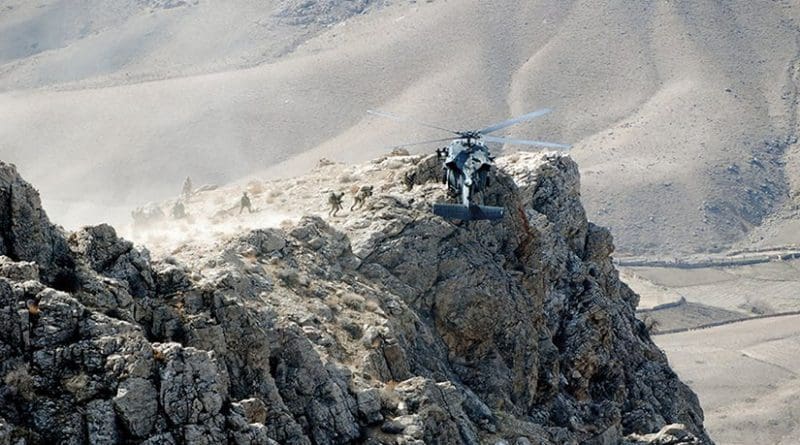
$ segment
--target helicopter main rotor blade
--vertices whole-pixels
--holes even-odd
[[[367,110],[367,113],[378,116],[384,117],[398,121],[404,122],[408,122],[412,123],[426,127],[440,130],[448,132],[455,134],[460,134],[459,132],[434,125],[422,122],[406,117],[397,115],[387,112],[375,110]]]
[[[430,140],[410,143],[406,144],[396,145],[388,147],[387,148],[391,149],[408,147],[411,146],[421,145],[439,142],[451,141],[459,139],[460,138],[444,138],[442,139]]]
[[[515,144],[524,145],[545,147],[550,148],[565,149],[569,149],[573,146],[566,144],[562,144],[558,143],[530,140],[510,139],[510,138],[491,136],[484,136],[483,139],[489,142],[494,142],[506,144]]]
[[[549,108],[545,108],[521,116],[498,123],[485,128],[478,131],[478,133],[483,134],[487,134],[522,122],[528,121],[553,111]]]

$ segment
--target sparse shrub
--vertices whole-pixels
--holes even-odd
[[[253,180],[255,181],[250,181],[247,185],[247,191],[252,195],[256,196],[260,195],[265,191],[263,183]]]
[[[155,361],[163,363],[166,362],[166,357],[164,353],[160,350],[155,348],[152,348],[153,356]]]
[[[28,365],[23,363],[18,366],[6,374],[3,380],[4,383],[15,390],[20,396],[26,400],[32,400],[35,396],[33,385],[33,379],[29,373]]]
[[[394,390],[397,385],[397,382],[393,380],[389,380],[384,386],[379,393],[380,402],[383,409],[388,411],[392,413],[396,412],[399,406],[401,401],[399,396]]]
[[[277,271],[277,276],[286,286],[290,287],[294,287],[300,284],[300,276],[298,272],[293,269],[285,268]]]
[[[749,300],[738,307],[745,310],[746,310],[756,315],[767,315],[776,313],[776,311],[770,303],[763,299],[758,299],[756,300]]]
[[[341,301],[340,297],[334,294],[328,294],[324,301],[324,302],[333,313],[338,313],[342,311],[341,305]]]
[[[380,306],[378,302],[374,300],[371,299],[366,301],[365,305],[365,309],[370,312],[377,312],[380,308]]]
[[[340,175],[338,179],[340,183],[351,183],[355,182],[359,179],[353,175],[345,173],[345,174]]]
[[[280,280],[288,287],[293,288],[299,286],[308,287],[311,283],[311,282],[306,275],[302,274],[295,270],[287,267],[278,271],[277,275]]]
[[[323,157],[318,160],[317,164],[317,168],[319,168],[329,166],[334,164],[334,162],[327,158]]]
[[[79,394],[85,390],[88,384],[89,378],[85,373],[79,373],[63,380],[62,381],[62,385],[71,393],[75,395]]]
[[[353,310],[363,312],[365,308],[366,304],[364,297],[357,294],[351,293],[346,293],[341,296],[341,301],[344,305]]]
[[[407,149],[403,148],[395,148],[390,152],[390,156],[408,156],[411,154],[410,153]]]
[[[344,331],[349,335],[352,340],[358,340],[362,338],[363,334],[363,329],[357,323],[350,320],[343,320],[341,324]]]
[[[657,333],[659,329],[660,323],[656,318],[650,315],[645,315],[642,320],[648,333],[652,335]]]
[[[30,316],[38,316],[40,312],[40,309],[38,304],[39,303],[32,299],[26,302],[26,305]]]

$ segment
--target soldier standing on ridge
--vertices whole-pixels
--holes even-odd
[[[183,184],[182,191],[181,195],[185,198],[189,198],[193,193],[193,184],[191,179],[188,175]]]
[[[403,177],[403,181],[406,187],[407,191],[411,191],[413,188],[415,183],[416,177],[416,172],[414,171],[409,171],[405,173]]]
[[[186,213],[185,208],[183,204],[180,199],[178,199],[175,204],[172,208],[171,212],[174,219],[182,219],[186,217]]]
[[[246,191],[244,191],[240,201],[240,210],[239,214],[241,214],[246,207],[250,213],[253,213],[253,210],[252,210],[250,198],[248,196]]]

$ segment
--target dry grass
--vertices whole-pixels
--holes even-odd
[[[17,367],[7,373],[3,379],[3,382],[8,386],[15,389],[20,396],[27,400],[33,400],[35,397],[35,392],[33,386],[33,380],[29,372],[28,365],[23,363],[18,365]]]
[[[163,363],[166,362],[166,357],[164,353],[160,350],[155,348],[152,349],[154,360],[157,362]]]
[[[247,191],[254,196],[260,196],[265,190],[264,184],[262,182],[253,180],[255,181],[249,181],[246,187]]]
[[[370,299],[366,301],[365,305],[365,309],[370,312],[376,312],[380,310],[380,305],[378,301],[371,299]]]
[[[351,174],[345,173],[341,175],[340,175],[337,181],[344,184],[356,182],[359,178]]]
[[[351,309],[356,311],[363,312],[366,307],[366,301],[364,297],[360,295],[353,293],[343,293],[340,297],[342,304]]]
[[[642,319],[642,321],[645,325],[647,332],[652,335],[657,333],[660,325],[660,322],[654,317],[648,314],[646,314]]]
[[[739,306],[740,308],[748,311],[753,314],[758,315],[767,315],[776,313],[776,311],[770,303],[764,299],[748,299],[747,301]]]

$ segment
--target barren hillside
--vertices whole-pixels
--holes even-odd
[[[790,199],[797,196],[797,2],[765,2],[497,1],[358,3],[353,10],[330,9],[337,2],[224,2],[224,6],[201,0],[181,2],[82,2],[82,9],[58,2],[41,6],[28,2],[3,2],[0,17],[0,86],[0,158],[13,162],[41,188],[45,201],[66,225],[99,220],[123,221],[133,205],[174,194],[187,174],[199,182],[226,182],[291,159],[272,174],[309,169],[320,156],[344,160],[367,160],[386,146],[440,134],[365,116],[366,108],[382,108],[454,128],[477,127],[543,106],[557,110],[543,120],[514,128],[510,134],[575,143],[573,154],[583,169],[584,192],[590,217],[613,228],[623,252],[684,251],[720,248],[742,238],[770,214],[783,237],[793,238],[780,218],[791,213]]]

